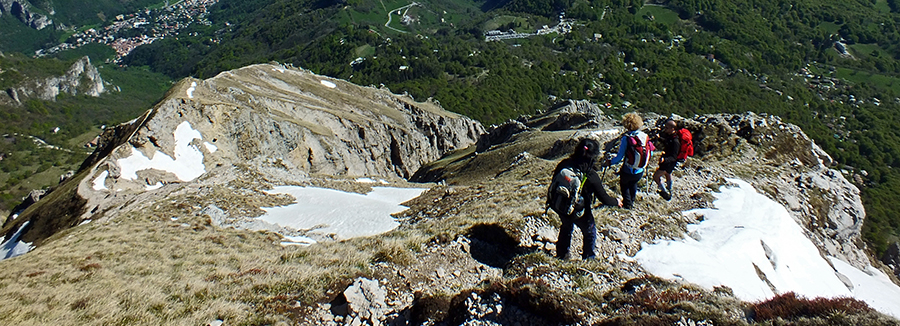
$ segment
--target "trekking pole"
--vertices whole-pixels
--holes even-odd
[[[610,167],[610,165],[607,165],[602,168],[601,173],[602,173],[601,178],[601,184],[605,183],[606,174],[607,171]],[[604,158],[602,161],[603,164],[600,165],[602,165],[609,161],[611,155],[608,151],[604,153]]]
[[[609,167],[607,166],[605,167],[603,167],[601,171],[601,184],[605,184],[606,172],[607,171]]]

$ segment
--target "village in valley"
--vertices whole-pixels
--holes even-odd
[[[545,25],[543,26],[534,33],[519,33],[512,29],[508,31],[494,30],[485,31],[485,40],[486,42],[503,40],[508,39],[525,38],[534,36],[552,34],[550,33],[566,34],[571,31],[575,23],[574,19],[565,19],[565,14],[564,12],[559,15],[559,23],[552,27]]]
[[[206,17],[209,7],[215,4],[219,0],[185,0],[172,4],[168,4],[160,9],[147,9],[131,14],[119,15],[109,24],[101,28],[89,28],[75,32],[67,41],[50,48],[36,51],[35,56],[40,57],[57,53],[65,50],[74,49],[92,43],[99,43],[108,45],[116,51],[116,61],[120,60],[138,46],[151,43],[157,40],[178,35],[181,30],[195,23],[210,25]]]

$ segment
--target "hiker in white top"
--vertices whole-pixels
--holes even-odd
[[[619,171],[620,183],[620,189],[623,199],[623,208],[631,209],[635,200],[638,184],[650,159],[652,152],[655,148],[648,138],[648,135],[639,129],[644,125],[641,117],[636,113],[629,113],[624,116],[622,123],[627,131],[621,138],[617,155],[608,161],[604,162],[604,166],[609,166],[623,162],[622,166]]]

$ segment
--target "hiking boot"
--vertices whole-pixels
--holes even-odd
[[[664,189],[660,189],[658,192],[658,193],[663,199],[667,201],[671,200],[671,196],[669,192],[668,192]]]

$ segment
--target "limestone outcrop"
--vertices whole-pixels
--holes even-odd
[[[47,101],[55,101],[57,96],[61,94],[76,95],[86,95],[94,97],[98,97],[107,91],[107,84],[102,78],[97,68],[91,64],[89,57],[85,56],[72,64],[63,75],[44,78],[35,78],[26,80],[13,87],[6,90],[7,100],[20,105],[28,98],[36,98]]]
[[[52,24],[52,20],[47,16],[36,13],[34,13],[29,3],[25,1],[9,0],[0,0],[0,16],[5,15],[11,15],[15,17],[23,23],[34,29],[40,30]]]

